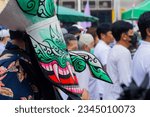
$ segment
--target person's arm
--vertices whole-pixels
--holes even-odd
[[[120,83],[122,83],[126,85],[127,87],[131,81],[131,57],[130,53],[125,53],[121,55],[119,59],[117,64],[118,68],[119,77]]]
[[[98,53],[99,52],[95,52],[95,55],[102,64],[105,71],[106,71],[106,68],[108,56],[110,49],[104,49],[103,51]]]

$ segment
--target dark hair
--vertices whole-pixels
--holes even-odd
[[[25,35],[26,33],[22,31],[16,30],[18,31],[14,31],[10,30],[10,37],[13,41],[13,39],[20,40],[26,41],[24,40],[26,40]]]
[[[91,34],[94,38],[95,39],[97,35],[96,30],[96,28],[95,27],[92,27],[88,28],[87,32],[85,32]]]
[[[64,35],[64,39],[67,45],[69,44],[69,41],[73,40],[77,40],[77,38],[72,34],[67,33],[67,34]]]
[[[121,20],[119,21],[117,21],[112,24],[112,29],[111,27],[112,33],[116,41],[120,41],[121,36],[123,33],[127,33],[130,29],[133,29],[133,25],[131,23]]]
[[[75,26],[72,26],[67,29],[68,33],[75,35],[76,34],[81,32],[81,30]]]
[[[147,35],[146,33],[146,29],[149,28],[150,28],[150,11],[148,12],[146,12],[141,15],[138,21],[138,26],[141,33],[142,39],[145,40]]]
[[[101,38],[100,34],[103,33],[101,34],[105,34],[110,31],[111,31],[111,24],[109,23],[101,23],[98,27],[96,31],[99,38],[100,40]]]

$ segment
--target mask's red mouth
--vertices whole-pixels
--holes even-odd
[[[67,66],[64,68],[60,67],[57,62],[58,61],[53,61],[49,63],[46,63],[40,62],[40,64],[47,74],[50,80],[51,80],[56,83],[60,85],[64,88],[69,91],[77,94],[81,94],[83,93],[83,89],[79,88],[78,83],[78,81],[75,75],[75,72],[73,66],[69,64],[71,63],[67,62]]]

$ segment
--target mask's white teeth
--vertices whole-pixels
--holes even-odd
[[[46,70],[49,71],[49,65],[46,65]]]
[[[74,74],[75,72],[74,67],[72,66],[71,67]]]
[[[42,63],[40,63],[43,68],[46,69],[46,66]]]
[[[74,88],[70,88],[72,89],[72,92],[74,92]]]
[[[67,76],[69,74],[69,70],[67,69],[65,69]]]
[[[53,71],[52,65],[50,63],[49,65],[49,70],[52,71]]]
[[[63,71],[62,68],[59,67],[58,71],[59,69],[59,74],[62,75],[63,75]]]
[[[77,93],[79,93],[79,88],[75,89],[77,90]]]
[[[63,75],[66,75],[66,71],[64,69],[63,71]]]
[[[71,65],[69,63],[67,66],[70,73],[73,79],[75,80],[72,70]]]
[[[56,77],[60,83],[60,81],[58,71],[58,65],[56,64],[54,64],[53,67],[54,72],[56,76]]]
[[[76,86],[64,86],[65,89],[71,92],[81,94],[83,93],[83,89],[80,88]]]
[[[52,71],[52,65],[50,69],[50,64],[48,64],[40,63],[43,68],[48,71]]]

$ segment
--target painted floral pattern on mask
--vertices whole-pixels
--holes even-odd
[[[49,18],[53,16],[54,16],[55,10],[54,5],[54,1],[52,0],[16,0],[18,4],[22,10],[23,11],[28,14],[36,16],[43,18]]]
[[[66,50],[66,45],[62,35],[58,30],[58,29],[57,25],[50,25],[48,29],[43,29],[41,28],[39,32],[40,38],[41,36],[43,40],[42,42],[38,42],[37,40],[32,37],[30,37],[32,41],[35,51],[39,61],[40,65],[44,71],[44,72],[52,82],[56,82],[55,83],[60,85],[69,91],[80,94],[82,93],[82,89],[78,88],[78,82],[75,74],[74,69],[72,65],[69,53]]]
[[[87,67],[86,64],[88,64],[93,75],[99,79],[103,80],[107,82],[112,83],[110,78],[109,77],[106,72],[103,71],[101,64],[91,55],[83,53],[78,54],[79,57],[75,56],[73,56],[66,51],[67,50],[66,46],[57,18],[54,18],[55,13],[54,2],[53,0],[16,0],[19,6],[25,14],[28,14],[32,16],[30,17],[39,16],[35,18],[42,18],[41,22],[39,22],[35,24],[30,27],[28,27],[27,32],[29,35],[38,59],[38,62],[44,74],[52,83],[57,84],[57,86],[59,86],[63,87],[69,91],[80,94],[84,91],[78,87],[78,82],[75,74],[75,70],[78,71],[83,71]],[[45,18],[49,18],[50,19],[45,19]]]
[[[70,53],[69,51],[71,58],[72,62],[76,72],[81,72],[86,68],[86,64],[88,65],[91,71],[92,75],[96,78],[100,80],[102,80],[109,83],[112,83],[112,81],[108,75],[106,71],[104,71],[104,70],[101,63],[100,62],[95,56],[87,52],[83,51],[71,51]]]

